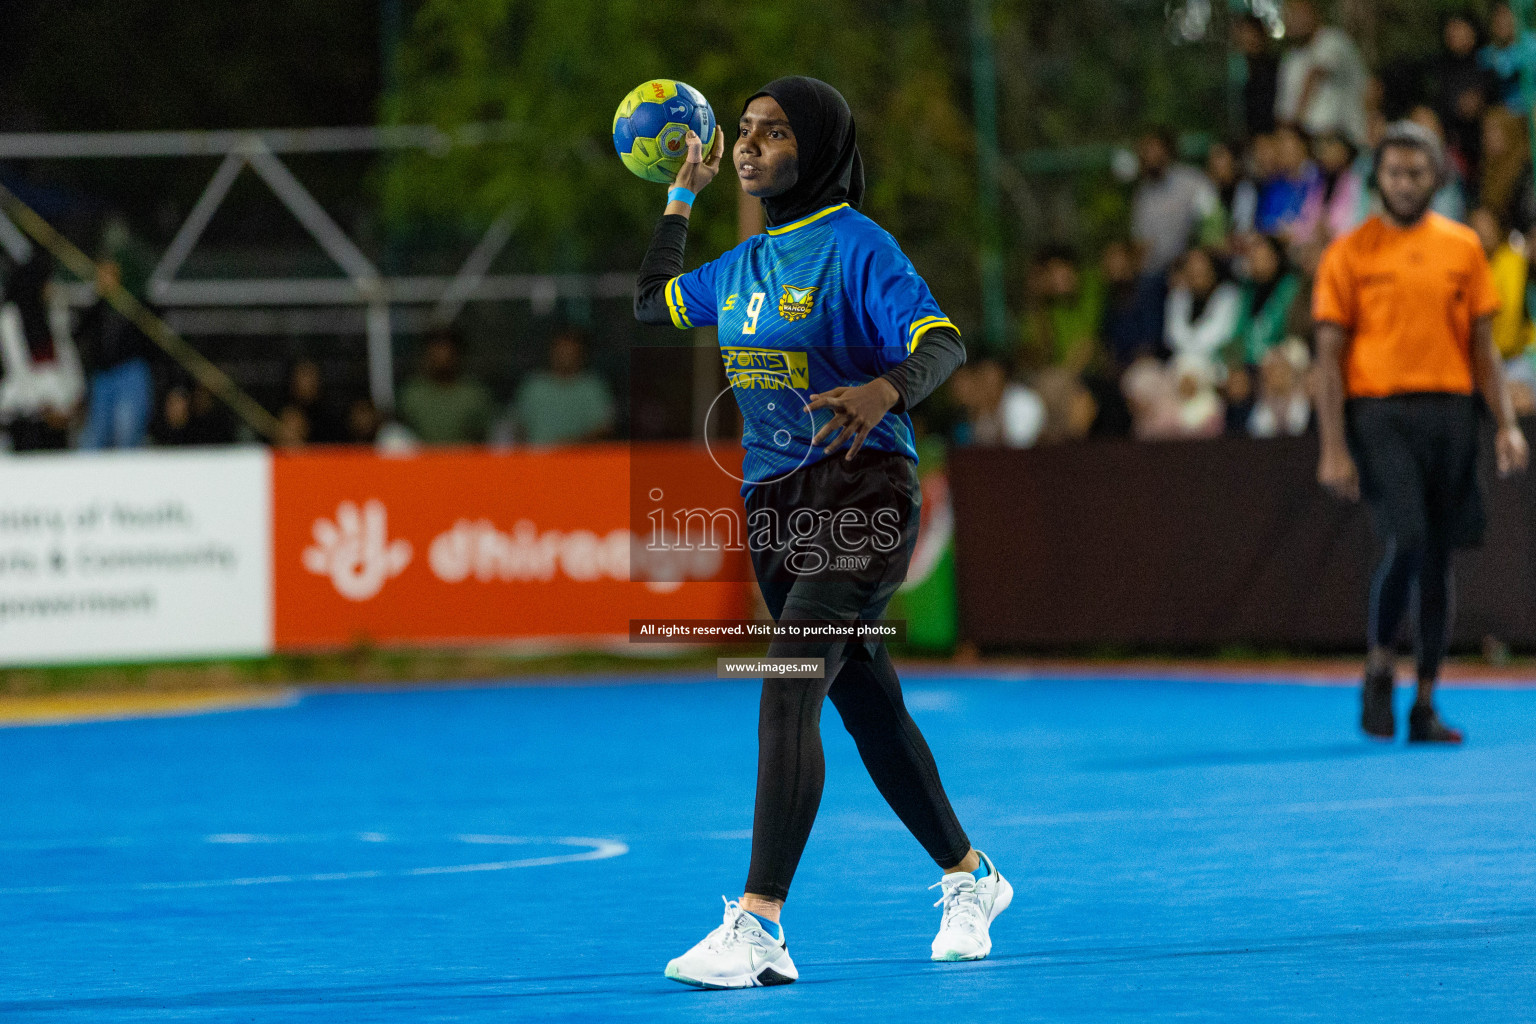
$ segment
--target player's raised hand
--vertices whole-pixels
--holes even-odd
[[[1520,428],[1513,424],[1499,430],[1496,435],[1496,459],[1498,474],[1502,477],[1526,470],[1529,459],[1529,452],[1527,442]]]
[[[720,169],[724,151],[724,131],[717,127],[714,134],[714,141],[708,154],[704,154],[702,141],[696,132],[690,129],[686,137],[687,157],[673,185],[697,193],[711,182]]]
[[[820,444],[823,439],[836,433],[824,451],[830,455],[849,438],[853,439],[845,458],[850,461],[861,448],[868,435],[897,401],[899,396],[895,388],[885,378],[877,378],[867,384],[850,387],[839,387],[825,393],[813,394],[803,409],[810,411],[822,408],[831,408],[835,414],[831,420],[822,426],[812,438],[812,446]]]

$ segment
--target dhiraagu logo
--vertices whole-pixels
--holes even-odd
[[[759,348],[735,347],[722,347],[721,351],[728,380],[733,388],[775,390],[785,388],[807,391],[809,387],[808,358],[806,352]]]

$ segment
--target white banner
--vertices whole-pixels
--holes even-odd
[[[161,450],[0,458],[0,665],[257,655],[272,651],[272,461],[265,448],[208,450]]]

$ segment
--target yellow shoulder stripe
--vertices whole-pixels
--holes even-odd
[[[947,327],[959,334],[958,328],[946,317],[939,316],[925,318],[914,323],[911,328],[911,338],[908,345],[909,354],[914,351],[922,337],[929,331],[937,327]]]
[[[946,320],[946,317],[940,315],[925,317],[913,322],[909,329],[909,337],[917,332],[919,328],[932,323]]]
[[[690,329],[692,325],[687,316],[686,308],[683,304],[679,280],[675,277],[667,282],[664,293],[667,304],[674,326],[680,329]]]

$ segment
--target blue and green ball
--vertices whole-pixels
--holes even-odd
[[[707,155],[719,129],[714,113],[702,93],[685,83],[667,79],[656,79],[644,83],[629,93],[620,104],[615,114],[612,133],[615,148],[625,166],[639,177],[656,183],[672,183],[687,158],[686,136],[689,128],[697,133]]]

